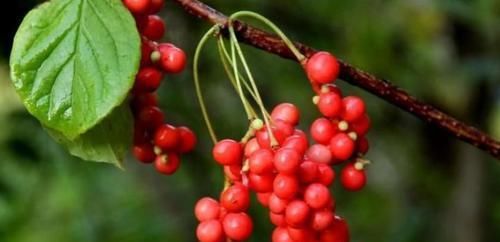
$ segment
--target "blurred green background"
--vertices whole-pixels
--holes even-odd
[[[166,112],[169,122],[188,125],[198,133],[200,141],[196,151],[184,158],[181,169],[175,176],[167,177],[157,174],[152,167],[141,165],[129,157],[125,162],[126,172],[107,165],[85,162],[70,156],[43,131],[38,122],[24,110],[9,80],[8,60],[13,34],[25,14],[40,1],[28,0],[6,1],[0,11],[8,19],[1,22],[0,70],[0,241],[13,242],[104,241],[109,242],[148,241],[195,241],[194,231],[196,223],[191,211],[198,198],[206,195],[217,196],[222,186],[221,171],[210,158],[210,142],[195,99],[190,68],[181,75],[167,77],[160,91],[161,106]],[[395,83],[421,99],[500,138],[500,0],[386,0],[320,1],[296,0],[280,1],[258,0],[206,0],[209,4],[226,13],[244,9],[258,12],[274,20],[290,37],[321,49],[330,50],[342,59]],[[359,89],[338,81],[345,93],[359,95],[366,99],[373,125],[370,135],[371,149],[367,157],[375,163],[369,169],[369,185],[360,193],[347,193],[336,185],[333,189],[337,200],[339,214],[346,217],[350,226],[353,242],[384,241],[388,242],[435,241],[449,242],[500,241],[500,164],[491,157],[381,100]],[[268,107],[284,101],[296,103],[303,110],[301,127],[305,128],[319,114],[310,102],[312,95],[305,76],[297,64],[250,48],[245,49]],[[237,97],[226,80],[217,56],[215,42],[211,42],[203,53],[201,68],[203,86],[219,137],[242,137],[246,126],[245,117]],[[167,40],[179,45],[191,56],[200,37],[209,25],[183,12],[179,6],[169,1],[163,14],[168,26]],[[256,206],[251,211],[257,225],[252,241],[269,241],[271,226],[263,209]]]

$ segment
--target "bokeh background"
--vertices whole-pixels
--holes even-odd
[[[108,165],[85,162],[70,156],[43,131],[39,123],[25,111],[13,89],[9,77],[8,60],[13,34],[25,14],[41,0],[16,0],[3,3],[0,12],[5,18],[0,25],[0,241],[13,242],[104,241],[108,242],[195,241],[194,231],[196,223],[191,209],[200,196],[217,196],[222,186],[221,171],[210,158],[211,145],[196,102],[192,80],[191,68],[180,75],[167,77],[161,89],[161,105],[171,123],[188,125],[196,131],[200,139],[196,152],[185,157],[181,169],[175,176],[167,177],[157,174],[152,167],[138,164],[130,157],[125,161],[126,172]],[[211,5],[226,13],[244,9],[258,12],[271,18],[292,38],[322,49],[330,50],[338,56],[359,67],[394,82],[420,98],[500,139],[500,0],[450,0],[330,1],[206,0]],[[333,189],[338,202],[338,213],[346,217],[350,226],[353,242],[385,241],[390,242],[435,241],[449,242],[500,241],[500,163],[489,156],[364,91],[339,81],[345,93],[360,95],[366,99],[373,124],[369,137],[372,148],[367,157],[375,163],[369,169],[369,184],[361,193],[348,193],[336,184]],[[319,114],[310,102],[312,95],[305,76],[297,64],[250,48],[245,49],[268,107],[284,101],[296,103],[302,110],[302,129]],[[211,42],[203,53],[201,68],[202,82],[219,137],[242,137],[246,126],[245,117],[238,99],[224,75],[217,55],[215,43]],[[209,25],[183,12],[180,7],[169,1],[163,15],[168,25],[168,39],[181,47],[191,56],[200,37]],[[264,210],[256,206],[251,209],[256,225],[253,241],[268,241],[271,227]]]

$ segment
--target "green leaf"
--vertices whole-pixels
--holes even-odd
[[[57,131],[46,128],[50,135],[69,150],[71,154],[85,160],[92,161],[110,163],[115,165],[121,168],[125,156],[132,144],[133,130],[133,118],[127,105],[125,104],[115,109],[112,113],[97,125],[85,133],[77,137],[73,140],[68,139],[63,135]]]
[[[10,59],[11,75],[16,89],[27,109],[47,127],[57,131],[69,139],[73,139],[96,125],[109,114],[112,110],[123,102],[132,86],[140,62],[140,38],[132,16],[123,5],[121,0],[52,0],[31,11],[24,19],[16,35]]]

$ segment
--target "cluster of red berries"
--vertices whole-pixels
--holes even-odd
[[[186,56],[183,50],[170,43],[157,43],[165,33],[165,22],[156,14],[164,7],[164,0],[123,0],[124,5],[130,10],[134,17],[142,39],[140,68],[133,88],[131,106],[135,120],[133,153],[138,160],[144,163],[155,163],[156,171],[168,175],[173,174],[180,166],[180,155],[191,151],[196,143],[196,135],[188,128],[183,126],[177,127],[165,123],[164,113],[159,108],[156,92],[162,81],[165,73],[174,74],[181,72],[186,66]]]
[[[283,103],[276,106],[271,113],[269,126],[265,125],[261,119],[251,121],[249,133],[241,142],[229,139],[221,140],[214,146],[212,154],[215,161],[223,166],[228,185],[222,193],[218,201],[207,197],[203,198],[196,204],[195,213],[200,223],[197,229],[197,237],[201,242],[240,241],[247,240],[251,235],[253,227],[252,221],[247,212],[250,202],[250,191],[255,192],[259,203],[268,208],[270,220],[276,227],[272,235],[272,242],[349,242],[349,231],[345,220],[335,214],[335,199],[329,188],[335,180],[335,170],[331,167],[349,161],[341,171],[341,183],[347,190],[354,191],[360,190],[366,184],[366,176],[363,168],[368,162],[360,158],[368,151],[368,143],[365,136],[370,126],[364,103],[360,98],[352,96],[342,98],[340,90],[332,84],[339,74],[339,62],[328,52],[319,52],[311,57],[305,64],[305,69],[312,84],[318,95],[313,99],[323,117],[316,119],[311,126],[310,134],[315,143],[311,145],[305,132],[297,128],[300,115],[297,107],[289,103]]]

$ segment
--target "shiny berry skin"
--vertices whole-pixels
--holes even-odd
[[[319,239],[320,242],[349,242],[350,238],[347,224],[346,224],[345,220],[335,215],[334,219],[333,224],[328,228],[322,232],[321,233]]]
[[[340,176],[341,183],[343,187],[347,190],[352,191],[358,191],[362,189],[365,185],[366,183],[366,175],[364,170],[360,170],[356,169],[353,163],[348,163],[342,170]]]
[[[220,200],[221,205],[229,212],[241,212],[245,211],[249,208],[250,204],[250,194],[247,188],[240,184],[236,184],[226,189],[221,195]]]
[[[330,141],[332,137],[336,134],[337,130],[336,128],[331,121],[325,118],[319,118],[314,121],[311,126],[310,130],[311,136],[317,143],[324,144],[329,144]]]
[[[332,159],[332,155],[330,150],[327,146],[320,144],[315,144],[311,146],[310,146],[306,153],[307,158],[312,161],[318,163],[326,164],[330,164]]]
[[[272,234],[272,242],[295,242],[290,236],[286,228],[287,227],[279,227],[275,228]]]
[[[270,192],[266,193],[257,193],[257,199],[260,204],[265,207],[268,207],[269,205],[269,201],[271,194]]]
[[[312,57],[310,57],[306,64],[305,69],[309,80],[315,83],[325,84],[330,83],[336,80],[339,74],[340,70],[340,66],[337,60],[334,56],[327,52],[323,51],[315,53]]]
[[[308,148],[309,144],[307,138],[303,137],[304,136],[296,135],[294,134],[286,139],[283,143],[281,147],[284,148],[288,148],[292,149],[296,151],[300,154],[303,155],[306,151]]]
[[[318,173],[317,182],[318,182],[328,187],[332,185],[334,181],[335,177],[335,172],[329,165],[323,164],[318,164]]]
[[[268,149],[272,148],[271,146],[271,142],[268,131],[267,127],[265,127],[260,130],[256,132],[256,136],[259,146],[263,148],[268,148]],[[278,143],[278,144],[282,144],[287,137],[285,133],[283,131],[285,130],[280,129],[277,127],[273,125],[271,128],[271,132],[273,133],[274,137]]]
[[[343,98],[342,102],[343,104],[343,109],[342,118],[347,121],[349,122],[353,122],[361,118],[362,118],[365,113],[366,109],[364,101],[360,98],[355,96],[350,96]]]
[[[170,150],[168,151],[176,150],[179,144],[180,139],[180,135],[176,128],[173,126],[168,124],[164,124],[157,128],[156,132],[155,130],[154,141],[155,145],[159,147],[164,150]]]
[[[371,122],[369,118],[365,113],[363,116],[350,124],[350,129],[355,132],[359,136],[364,136],[368,132],[370,128]]]
[[[302,162],[299,169],[299,173],[298,173],[300,181],[303,183],[310,183],[315,182],[319,173],[318,170],[318,166],[319,165],[314,162],[310,161],[306,161]]]
[[[146,106],[139,110],[138,114],[137,121],[147,129],[155,130],[158,127],[163,124],[164,120],[164,115],[163,113],[158,107],[154,106]]]
[[[250,217],[245,213],[229,213],[224,217],[223,222],[223,227],[224,231],[228,238],[239,241],[247,240],[250,237],[253,230],[253,223]]]
[[[273,163],[274,156],[272,151],[268,149],[260,149],[256,151],[249,157],[248,161],[249,163],[250,172],[257,174],[261,174],[270,173],[274,170]]]
[[[309,242],[310,241],[314,241],[315,237],[315,233],[310,229],[306,227],[302,228],[298,228],[288,227],[287,230],[290,237],[294,241],[305,241]]]
[[[248,174],[249,187],[256,192],[263,193],[271,192],[273,191],[273,187],[274,175],[272,174],[266,174],[260,175],[252,173]]]
[[[136,77],[136,81],[134,85],[134,91],[141,92],[152,92],[156,91],[159,87],[163,78],[163,73],[155,68],[151,67],[142,67]]]
[[[195,206],[195,210],[194,210],[196,218],[201,222],[209,220],[217,219],[219,218],[220,206],[218,202],[216,200],[209,197],[204,197],[197,202]]]
[[[154,149],[152,145],[148,143],[144,143],[142,144],[134,145],[133,149],[133,153],[137,160],[141,161],[143,163],[150,163],[154,162],[155,158],[156,158],[156,154],[154,153]]]
[[[334,220],[334,215],[331,210],[325,209],[323,210],[319,210],[314,212],[311,219],[311,226],[314,230],[319,231],[325,230],[326,229],[331,225],[333,224]]]
[[[285,174],[293,175],[294,174],[298,171],[302,156],[295,150],[288,148],[282,148],[277,151],[276,152],[274,156],[274,166],[278,172]]]
[[[167,175],[171,175],[177,171],[180,165],[180,159],[178,155],[174,153],[171,152],[166,155],[161,155],[156,157],[155,164],[156,170],[160,173]]]
[[[149,14],[155,14],[159,13],[164,6],[165,4],[164,0],[151,0],[151,2],[149,10]]]
[[[288,200],[283,199],[279,198],[276,194],[273,193],[269,198],[269,210],[274,213],[279,214],[283,213],[285,210],[288,204]]]
[[[212,151],[213,158],[221,165],[239,165],[242,161],[243,149],[240,143],[230,139],[224,139],[226,140],[219,141],[214,147]]]
[[[282,214],[278,214],[271,212],[269,214],[270,220],[272,224],[279,227],[286,226],[285,216]]]
[[[294,105],[290,103],[281,103],[274,108],[271,114],[271,118],[274,120],[281,120],[290,124],[294,126],[298,124],[300,117],[300,113],[298,108]]]
[[[278,174],[274,180],[273,185],[273,191],[279,198],[287,200],[294,198],[297,193],[299,189],[299,183],[298,179],[294,176],[283,174]]]
[[[334,118],[339,117],[342,113],[344,107],[343,104],[341,96],[333,92],[329,92],[331,93],[324,93],[320,94],[318,103],[317,105],[320,112],[325,116],[330,118]]]
[[[187,127],[183,126],[179,127],[176,128],[176,129],[179,135],[179,143],[177,149],[177,151],[183,154],[190,152],[195,148],[197,141],[197,140],[196,136],[192,130]]]
[[[334,158],[338,159],[339,160],[345,160],[349,159],[352,155],[354,151],[355,147],[355,143],[347,134],[343,133],[339,133],[333,137],[330,143],[330,150]]]
[[[196,230],[196,235],[199,241],[204,242],[223,242],[224,240],[224,233],[223,228],[221,222],[215,219],[214,219],[202,222],[198,225],[198,226]]]
[[[242,178],[241,171],[242,168],[241,165],[233,165],[231,166],[224,166],[224,174],[232,181],[241,181]]]
[[[160,64],[164,71],[170,73],[176,74],[181,72],[184,70],[186,63],[186,55],[183,50],[171,44],[161,44],[157,47],[161,55],[160,60]]]
[[[133,13],[136,14],[143,14],[147,12],[151,4],[151,0],[123,0],[124,5]]]
[[[304,200],[307,204],[309,206],[314,209],[318,209],[323,208],[327,206],[331,195],[329,190],[325,185],[318,183],[314,183],[309,185],[306,189],[304,193]]]
[[[160,40],[163,36],[165,32],[165,24],[164,22],[159,16],[155,15],[149,15],[144,26],[142,26],[142,30],[141,33],[146,37],[151,40]]]
[[[285,218],[288,225],[292,227],[297,228],[304,226],[308,220],[310,215],[310,209],[309,207],[304,201],[300,200],[295,200],[291,202],[290,202],[287,207],[285,213]]]
[[[256,138],[251,138],[246,144],[244,149],[244,153],[245,157],[249,157],[256,151],[260,149],[259,143],[258,142]]]
[[[152,52],[156,50],[157,46],[157,43],[153,41],[143,38],[141,44],[141,67],[148,66],[152,64],[151,56]]]

